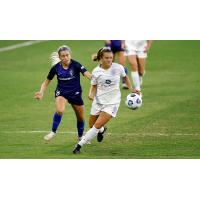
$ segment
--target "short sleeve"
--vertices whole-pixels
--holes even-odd
[[[84,74],[87,70],[84,66],[79,63],[77,63],[78,70],[84,75]]]
[[[121,77],[125,77],[126,75],[124,67],[121,65],[120,66],[120,75]]]
[[[50,70],[48,75],[47,78],[48,80],[52,80],[56,74],[56,67],[54,65]]]
[[[92,72],[91,85],[97,85],[97,76],[95,72]]]

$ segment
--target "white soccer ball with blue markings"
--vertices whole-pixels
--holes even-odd
[[[133,93],[129,94],[126,98],[126,99],[125,103],[128,108],[134,110],[140,108],[142,105],[142,100],[141,96],[136,93]]]

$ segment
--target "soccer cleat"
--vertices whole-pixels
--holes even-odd
[[[55,137],[56,134],[52,131],[50,133],[44,136],[44,140],[46,141],[50,141],[53,137]]]
[[[128,85],[127,87],[126,83],[122,83],[122,88],[124,89],[128,89]]]
[[[74,154],[79,154],[80,152],[81,147],[78,143],[75,147],[75,149],[73,151]]]
[[[107,128],[105,125],[104,130],[101,134],[100,131],[97,136],[97,141],[100,142],[102,141],[104,136],[102,135],[106,132]]]

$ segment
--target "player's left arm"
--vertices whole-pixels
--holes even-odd
[[[130,80],[128,76],[127,75],[124,77],[123,78],[128,88],[131,92],[133,92],[133,88]]]
[[[87,70],[84,66],[79,63],[78,68],[79,68],[79,72],[81,72],[83,76],[84,76],[90,80],[91,80],[92,76],[92,74],[88,71]]]
[[[126,84],[131,93],[136,93],[140,95],[141,91],[134,89],[133,88],[130,80],[128,76],[126,75],[124,78]]]
[[[92,75],[89,71],[85,71],[83,74],[84,76],[90,80],[91,80],[92,76]]]

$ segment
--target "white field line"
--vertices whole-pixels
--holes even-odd
[[[120,134],[126,136],[124,135],[129,136],[152,136],[156,137],[157,136],[200,136],[200,133],[175,133],[171,134],[161,133],[106,133],[107,135],[111,135]],[[6,131],[0,131],[0,132],[7,133],[49,133],[49,130],[42,130],[32,131],[28,130],[26,131],[22,131],[12,130],[8,131],[4,130]],[[62,131],[58,132],[60,131],[56,132],[59,134],[60,133],[73,134],[77,134],[77,132],[73,132],[69,131],[71,132],[66,131],[64,132]]]
[[[45,41],[39,40],[35,41],[29,41],[13,45],[5,47],[0,48],[0,52],[3,52],[12,50],[23,47],[27,46],[31,46],[31,45],[43,42]]]

